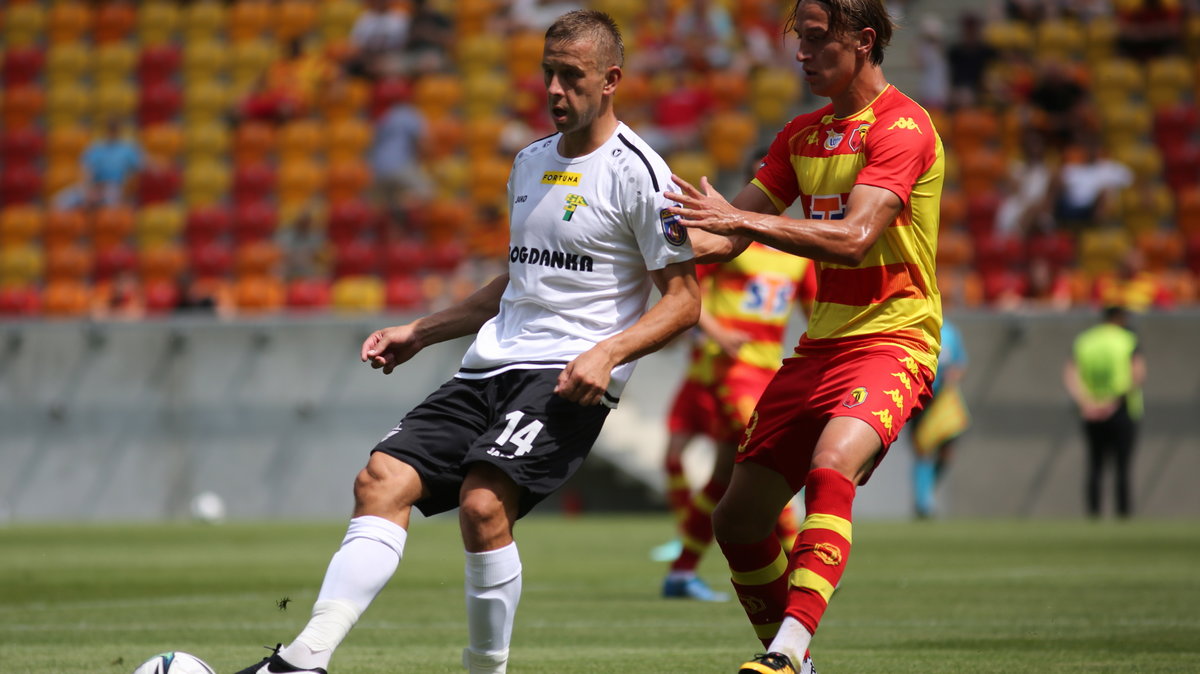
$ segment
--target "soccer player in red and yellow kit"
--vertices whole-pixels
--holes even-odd
[[[687,375],[674,400],[668,416],[669,441],[664,463],[668,481],[668,500],[678,516],[682,547],[673,560],[663,586],[663,596],[723,602],[729,595],[713,592],[696,574],[696,568],[712,540],[711,512],[727,487],[737,447],[757,401],[782,361],[782,342],[793,305],[798,303],[807,317],[816,292],[815,268],[808,260],[753,242],[742,255],[726,263],[703,265],[696,270],[703,294],[699,326],[703,337],[693,345]],[[689,489],[681,458],[690,441],[700,435],[711,437],[716,449],[709,481],[693,495]],[[796,517],[789,503],[779,516],[776,534],[789,546],[797,534]]]
[[[798,0],[787,26],[799,37],[796,58],[813,93],[830,99],[830,105],[793,119],[780,131],[755,179],[729,203],[703,179],[698,189],[676,177],[677,193],[666,195],[682,205],[673,210],[693,232],[693,246],[704,261],[737,256],[751,240],[815,260],[818,267],[818,293],[805,335],[764,392],[748,426],[728,488],[712,515],[715,537],[729,563],[735,589],[767,652],[742,665],[741,673],[811,672],[807,652],[813,635],[844,570],[851,547],[851,509],[857,486],[866,481],[913,411],[928,402],[940,347],[941,306],[934,266],[944,162],[941,142],[927,112],[888,83],[880,66],[894,27],[882,0]],[[772,532],[779,510],[803,487],[807,514],[791,556],[782,549]],[[798,219],[779,215],[797,200],[806,216]]]

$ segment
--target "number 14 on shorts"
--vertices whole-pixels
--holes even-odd
[[[535,419],[518,429],[525,415],[522,411],[513,411],[504,416],[507,420],[507,426],[496,439],[494,447],[488,449],[488,454],[493,456],[510,459],[527,454],[531,451],[534,442],[544,425],[542,421]],[[505,446],[509,444],[515,446],[517,450],[510,452],[504,451]]]

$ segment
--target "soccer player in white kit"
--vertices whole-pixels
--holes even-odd
[[[668,165],[617,117],[611,104],[622,75],[623,45],[615,22],[603,12],[579,10],[561,16],[547,31],[542,68],[556,134],[529,145],[516,156],[509,181],[511,243],[508,272],[456,305],[404,325],[377,330],[362,344],[361,359],[387,374],[428,345],[476,333],[458,374],[415,408],[374,449],[354,485],[356,506],[341,548],[333,556],[307,626],[289,645],[238,674],[324,673],[337,646],[395,572],[402,558],[412,506],[428,516],[458,507],[464,547],[468,640],[462,663],[472,673],[505,673],[515,611],[521,592],[522,566],[512,534],[515,522],[564,483],[582,463],[631,374],[636,359],[661,347],[697,322],[700,302],[687,233],[670,213],[663,192],[672,187]],[[647,307],[653,286],[661,292],[660,300]]]

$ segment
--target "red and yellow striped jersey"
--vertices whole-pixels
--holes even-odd
[[[935,372],[940,345],[941,303],[935,275],[935,256],[944,167],[943,145],[926,110],[890,85],[864,109],[846,118],[834,117],[831,105],[794,118],[779,132],[753,182],[767,194],[781,212],[798,200],[809,219],[839,219],[844,217],[850,190],[856,185],[872,185],[893,191],[903,202],[902,212],[870,249],[861,264],[851,267],[818,261],[818,292],[808,327],[797,353],[811,340],[844,340],[858,344],[890,343],[904,348],[920,363]]]
[[[752,243],[741,255],[725,263],[699,266],[697,270],[703,291],[702,300],[704,309],[723,326],[747,334],[751,339],[741,346],[737,355],[738,362],[773,371],[779,368],[782,360],[782,341],[795,299],[813,301],[816,293],[816,277],[814,267],[808,259],[781,252],[759,243]],[[694,347],[687,377],[706,383],[713,383],[723,369],[731,365],[718,344],[711,339],[706,339]]]

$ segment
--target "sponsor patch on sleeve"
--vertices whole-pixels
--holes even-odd
[[[664,236],[667,242],[673,245],[678,246],[682,245],[688,241],[688,234],[687,229],[680,224],[679,217],[671,212],[667,209],[661,209],[659,213],[660,222]]]

